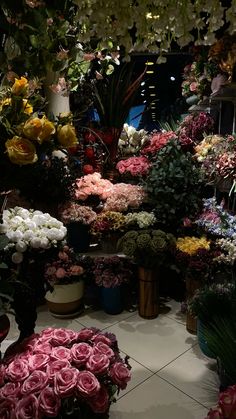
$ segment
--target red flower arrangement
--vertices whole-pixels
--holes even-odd
[[[141,152],[142,154],[153,155],[157,153],[160,149],[166,145],[169,140],[178,138],[177,137],[176,135],[173,131],[170,131],[166,132],[154,132],[153,136],[150,139],[148,144],[143,148]]]
[[[180,142],[184,141],[185,142],[189,139],[195,143],[199,143],[203,139],[204,135],[207,135],[213,133],[214,125],[214,121],[210,114],[203,112],[198,113],[193,113],[187,116],[182,122],[178,131],[179,137]]]
[[[217,407],[215,408],[210,409],[206,419],[234,419],[236,414],[236,385],[227,388],[227,390],[221,393],[219,397],[219,402]]]
[[[115,335],[103,333],[97,329],[83,329],[78,332],[66,329],[59,329],[47,328],[39,334],[33,335],[19,344],[17,354],[4,359],[0,369],[0,407],[1,417],[15,419],[24,419],[28,418],[41,419],[51,417],[81,417],[89,419],[96,418],[98,413],[100,418],[107,418],[110,405],[114,399],[114,394],[125,388],[131,378],[130,367],[126,358],[121,359]]]

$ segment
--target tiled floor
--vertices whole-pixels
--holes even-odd
[[[139,317],[137,312],[130,313],[125,311],[119,315],[114,316],[108,315],[100,311],[87,311],[78,318],[71,320],[59,320],[52,317],[47,311],[46,306],[39,309],[36,331],[39,331],[48,326],[59,327],[67,327],[78,331],[83,327],[95,326],[101,329],[115,333],[117,337],[121,351],[131,357],[130,362],[132,366],[132,380],[125,391],[120,394],[116,404],[111,407],[110,419],[204,419],[207,414],[208,408],[216,403],[218,392],[218,386],[217,375],[215,371],[215,363],[202,355],[197,343],[196,337],[188,333],[185,328],[185,318],[179,311],[179,303],[171,301],[166,303],[162,314],[153,320],[145,320]],[[19,335],[13,320],[8,340],[3,341],[2,352]]]

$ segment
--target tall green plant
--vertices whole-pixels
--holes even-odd
[[[168,228],[174,229],[182,224],[184,217],[190,217],[198,212],[201,201],[200,194],[202,184],[200,170],[194,163],[191,154],[184,152],[176,140],[172,139],[158,153],[144,184],[144,186],[148,194],[150,201],[154,208],[155,214],[159,223]]]

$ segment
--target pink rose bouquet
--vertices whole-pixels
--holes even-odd
[[[105,179],[102,178],[100,173],[94,172],[96,173],[86,175],[81,178],[76,180],[75,185],[74,194],[76,199],[79,200],[84,201],[89,197],[94,195],[99,197],[99,199],[104,200],[110,195],[113,187],[113,185],[109,180]]]
[[[0,384],[0,407],[1,417],[15,419],[42,419],[50,417],[58,418],[75,417],[82,417],[86,419],[95,419],[99,413],[99,418],[107,418],[110,405],[114,400],[115,394],[126,387],[131,378],[130,367],[126,358],[122,359],[119,353],[118,345],[114,335],[102,332],[94,328],[89,329],[85,328],[78,332],[65,329],[55,329],[49,328],[27,339],[18,346],[16,354],[3,359],[1,369],[3,378]],[[61,352],[61,358],[63,358],[63,350],[65,355],[64,359],[57,359],[55,353]],[[39,346],[43,352],[38,353]],[[47,353],[50,346],[51,352]]]
[[[52,260],[51,262],[46,264],[44,275],[47,282],[52,288],[56,284],[65,284],[69,283],[76,282],[81,279],[80,276],[84,273],[84,269],[80,266],[76,260],[76,257],[72,249],[71,250],[68,246],[64,246],[58,253],[57,258]]]
[[[227,388],[224,392],[220,393],[218,405],[216,408],[212,408],[209,412],[206,419],[231,419],[235,418],[236,408],[236,385]]]
[[[148,160],[145,156],[141,156],[139,157],[131,157],[125,160],[121,160],[117,163],[116,167],[118,170],[120,174],[124,174],[128,173],[135,177],[139,176],[143,176],[147,175],[148,172],[150,167],[150,164]]]

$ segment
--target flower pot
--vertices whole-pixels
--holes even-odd
[[[201,281],[191,278],[187,277],[189,278],[186,278],[186,294],[187,300],[192,298],[194,295],[197,289],[199,289],[201,286]],[[197,319],[192,316],[189,312],[187,312],[186,319],[186,328],[189,333],[193,334],[197,334]]]
[[[89,250],[90,242],[90,235],[89,226],[78,222],[72,222],[68,224],[67,225],[67,241],[69,246],[72,247],[75,252],[80,252],[78,253],[86,252]]]
[[[123,310],[122,290],[121,286],[116,286],[118,287],[105,288],[107,287],[101,287],[101,305],[104,311],[108,314],[113,314],[111,315],[120,314]]]
[[[198,319],[197,320],[197,331],[198,343],[201,350],[204,355],[210,358],[215,359],[215,357],[211,351],[210,351],[205,337],[204,330],[205,326],[203,322]]]
[[[81,281],[70,284],[64,284],[60,285],[58,284],[54,285],[54,288],[52,292],[48,291],[46,294],[47,303],[49,310],[53,316],[58,317],[73,317],[79,314],[83,309],[83,299],[84,287],[84,283],[81,279]]]
[[[159,313],[159,289],[158,274],[156,270],[152,270],[143,268],[144,267],[139,267],[138,271],[139,281],[139,315],[146,319],[152,319],[157,317]]]

